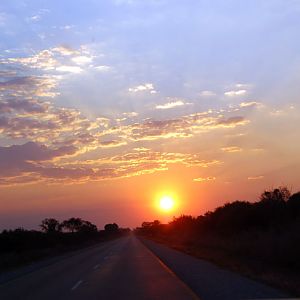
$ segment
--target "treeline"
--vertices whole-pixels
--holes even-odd
[[[105,225],[103,230],[98,230],[96,225],[88,221],[74,217],[60,222],[54,218],[47,218],[43,220],[39,226],[42,230],[27,230],[23,228],[19,228],[12,230],[3,230],[0,234],[0,270],[17,266],[42,258],[63,253],[67,251],[73,250],[107,240],[125,235],[130,232],[130,228],[121,228],[115,223]]]
[[[162,224],[157,220],[150,222],[144,222],[141,227],[136,229],[136,233],[157,240],[198,256],[216,261],[226,265],[230,259],[242,262],[250,261],[250,268],[257,266],[277,269],[281,268],[298,274],[299,279],[300,261],[299,257],[300,249],[300,191],[292,195],[286,187],[280,187],[275,189],[264,191],[257,202],[236,201],[224,205],[197,217],[183,215],[174,219],[168,224]]]
[[[224,205],[197,217],[183,215],[174,219],[168,224],[162,224],[157,220],[150,222],[144,222],[141,227],[137,228],[137,233],[151,236],[169,234],[167,235],[185,236],[190,235],[194,238],[200,237],[204,234],[216,234],[224,236],[236,235],[243,232],[256,231],[275,231],[286,230],[288,226],[291,229],[299,229],[300,207],[300,191],[292,195],[286,187],[280,187],[270,191],[263,191],[258,202],[252,203],[244,201],[237,201],[224,204]]]

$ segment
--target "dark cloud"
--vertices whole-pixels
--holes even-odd
[[[21,112],[32,113],[45,113],[49,107],[48,103],[30,99],[24,99],[12,98],[5,101],[0,101],[0,114],[3,113]]]
[[[20,173],[36,172],[38,168],[37,169],[36,163],[47,161],[67,155],[70,155],[75,153],[77,149],[73,146],[68,146],[62,147],[55,149],[50,149],[43,145],[40,145],[33,142],[29,142],[22,145],[14,145],[6,147],[0,147],[0,175],[15,176],[22,174]]]
[[[239,124],[245,124],[245,122],[247,122],[244,117],[240,116],[233,116],[235,117],[231,117],[226,119],[222,119],[217,122],[218,125],[222,125],[231,127]]]
[[[65,146],[54,149],[32,142],[21,145],[15,145],[7,147],[0,147],[0,184],[7,185],[18,184],[22,183],[22,177],[24,177],[24,184],[44,180],[49,180],[55,182],[63,180],[70,182],[76,182],[81,181],[111,179],[136,176],[147,174],[159,171],[167,170],[169,164],[182,164],[191,167],[206,167],[221,163],[216,160],[210,161],[206,161],[202,159],[197,155],[178,153],[157,152],[148,150],[136,151],[122,154],[111,157],[86,161],[72,162],[72,161],[61,163],[57,159],[65,156],[74,154],[77,150],[74,146]]]

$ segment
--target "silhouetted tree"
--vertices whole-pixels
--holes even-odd
[[[290,192],[287,187],[280,187],[273,190],[267,190],[262,193],[260,197],[260,200],[263,202],[276,202],[278,203],[283,202],[287,202],[291,195]]]
[[[53,218],[47,218],[43,220],[42,221],[40,225],[40,226],[43,231],[47,233],[56,233],[60,231],[61,229],[61,227],[59,221]]]
[[[293,217],[300,217],[300,192],[296,192],[298,193],[293,194],[289,199],[287,203],[290,214]]]
[[[82,220],[82,223],[79,229],[79,232],[86,233],[94,233],[98,231],[97,226],[92,223],[91,222]]]
[[[104,226],[105,232],[110,233],[117,233],[119,230],[119,226],[115,223],[111,223],[113,224],[107,224]]]
[[[83,223],[83,220],[80,218],[75,218],[73,217],[69,219],[62,222],[61,227],[73,233],[76,232],[80,231],[80,229]]]

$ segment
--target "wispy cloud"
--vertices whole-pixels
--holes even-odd
[[[58,159],[72,155],[78,150],[73,146],[66,146],[53,149],[31,142],[23,145],[6,147],[0,147],[0,164],[1,168],[0,175],[0,185],[28,184],[30,182],[37,182],[44,180],[55,182],[67,181],[68,182],[78,182],[95,181],[137,176],[167,170],[170,164],[182,164],[188,167],[195,167],[206,168],[222,163],[216,160],[209,161],[201,159],[201,156],[192,154],[163,152],[157,152],[142,148],[136,149],[135,151],[99,159],[79,161],[62,162]]]
[[[93,59],[91,56],[79,55],[81,56],[76,56],[71,59],[74,62],[79,65],[85,65],[83,64],[91,63]]]
[[[50,71],[55,70],[59,71],[79,73],[78,70],[81,70],[78,65],[84,65],[93,62],[93,56],[89,54],[87,50],[83,48],[78,50],[65,46],[60,46],[47,49],[43,50],[39,52],[34,55],[27,57],[18,57],[3,59],[1,60],[2,64],[18,64],[24,67],[35,69],[40,69],[46,71]]]
[[[197,178],[195,178],[192,180],[196,182],[200,182],[215,181],[216,179],[216,177],[201,177]]]
[[[189,167],[208,168],[222,163],[219,159],[204,160],[201,155],[171,152],[162,152],[150,150],[143,147],[143,141],[153,141],[163,139],[177,139],[193,137],[215,130],[230,130],[239,126],[244,126],[250,122],[246,117],[242,115],[243,107],[240,107],[239,115],[234,115],[235,112],[223,110],[222,112],[210,110],[179,116],[175,118],[151,119],[142,119],[143,114],[132,111],[121,113],[115,117],[88,117],[78,110],[57,105],[52,98],[58,95],[57,87],[65,79],[74,76],[66,76],[70,73],[78,74],[86,68],[98,69],[91,63],[94,58],[87,49],[82,47],[78,50],[64,46],[60,46],[40,51],[30,56],[7,58],[1,60],[4,67],[1,71],[3,76],[0,86],[2,98],[0,102],[0,137],[10,141],[10,147],[0,147],[0,151],[2,155],[0,184],[21,184],[44,181],[51,182],[85,182],[89,180],[104,180],[135,176],[166,170],[170,164],[179,164]],[[166,103],[156,105],[156,109],[165,110],[192,104],[182,99],[174,98],[167,98]],[[156,93],[153,83],[146,83],[129,89],[130,94]],[[111,153],[102,159],[104,153]],[[95,157],[87,161],[86,157]],[[99,68],[101,72],[107,68]]]
[[[63,65],[56,68],[56,70],[60,72],[71,73],[73,73],[78,74],[82,72],[83,70],[82,68],[78,66],[73,66]]]
[[[241,152],[243,149],[239,147],[235,146],[228,146],[230,147],[225,147],[221,148],[222,151],[230,153]]]
[[[96,66],[93,68],[100,72],[107,72],[111,70],[112,68],[110,66],[106,65],[98,65],[100,66]]]
[[[128,125],[110,128],[107,130],[107,134],[115,134],[125,139],[134,141],[151,140],[175,138],[188,138],[204,132],[225,128],[229,129],[248,124],[250,121],[241,116],[238,116],[226,118],[222,115],[210,115],[207,113],[197,113],[174,119],[158,120],[147,119],[141,123],[136,123]]]
[[[185,102],[181,100],[173,100],[175,101],[171,101],[164,104],[158,105],[156,105],[155,109],[162,109],[162,110],[166,109],[170,109],[181,106],[189,105],[193,104],[191,103]]]
[[[80,51],[78,50],[76,50],[68,46],[66,46],[60,45],[62,46],[55,47],[51,49],[52,51],[64,56],[68,56],[79,55],[80,53]]]
[[[260,175],[258,176],[250,176],[249,175],[248,180],[260,180],[264,178],[264,176]]]
[[[247,92],[247,90],[245,89],[241,89],[237,90],[231,90],[224,93],[224,95],[229,97],[242,96],[246,94]]]
[[[144,84],[138,85],[134,87],[129,88],[128,91],[132,93],[143,92],[145,92],[146,91],[151,93],[152,94],[158,93],[157,92],[154,87],[153,83],[146,83]]]

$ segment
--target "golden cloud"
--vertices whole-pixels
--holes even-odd
[[[192,180],[196,182],[200,182],[215,181],[216,179],[216,177],[201,177],[197,178],[195,178]]]

